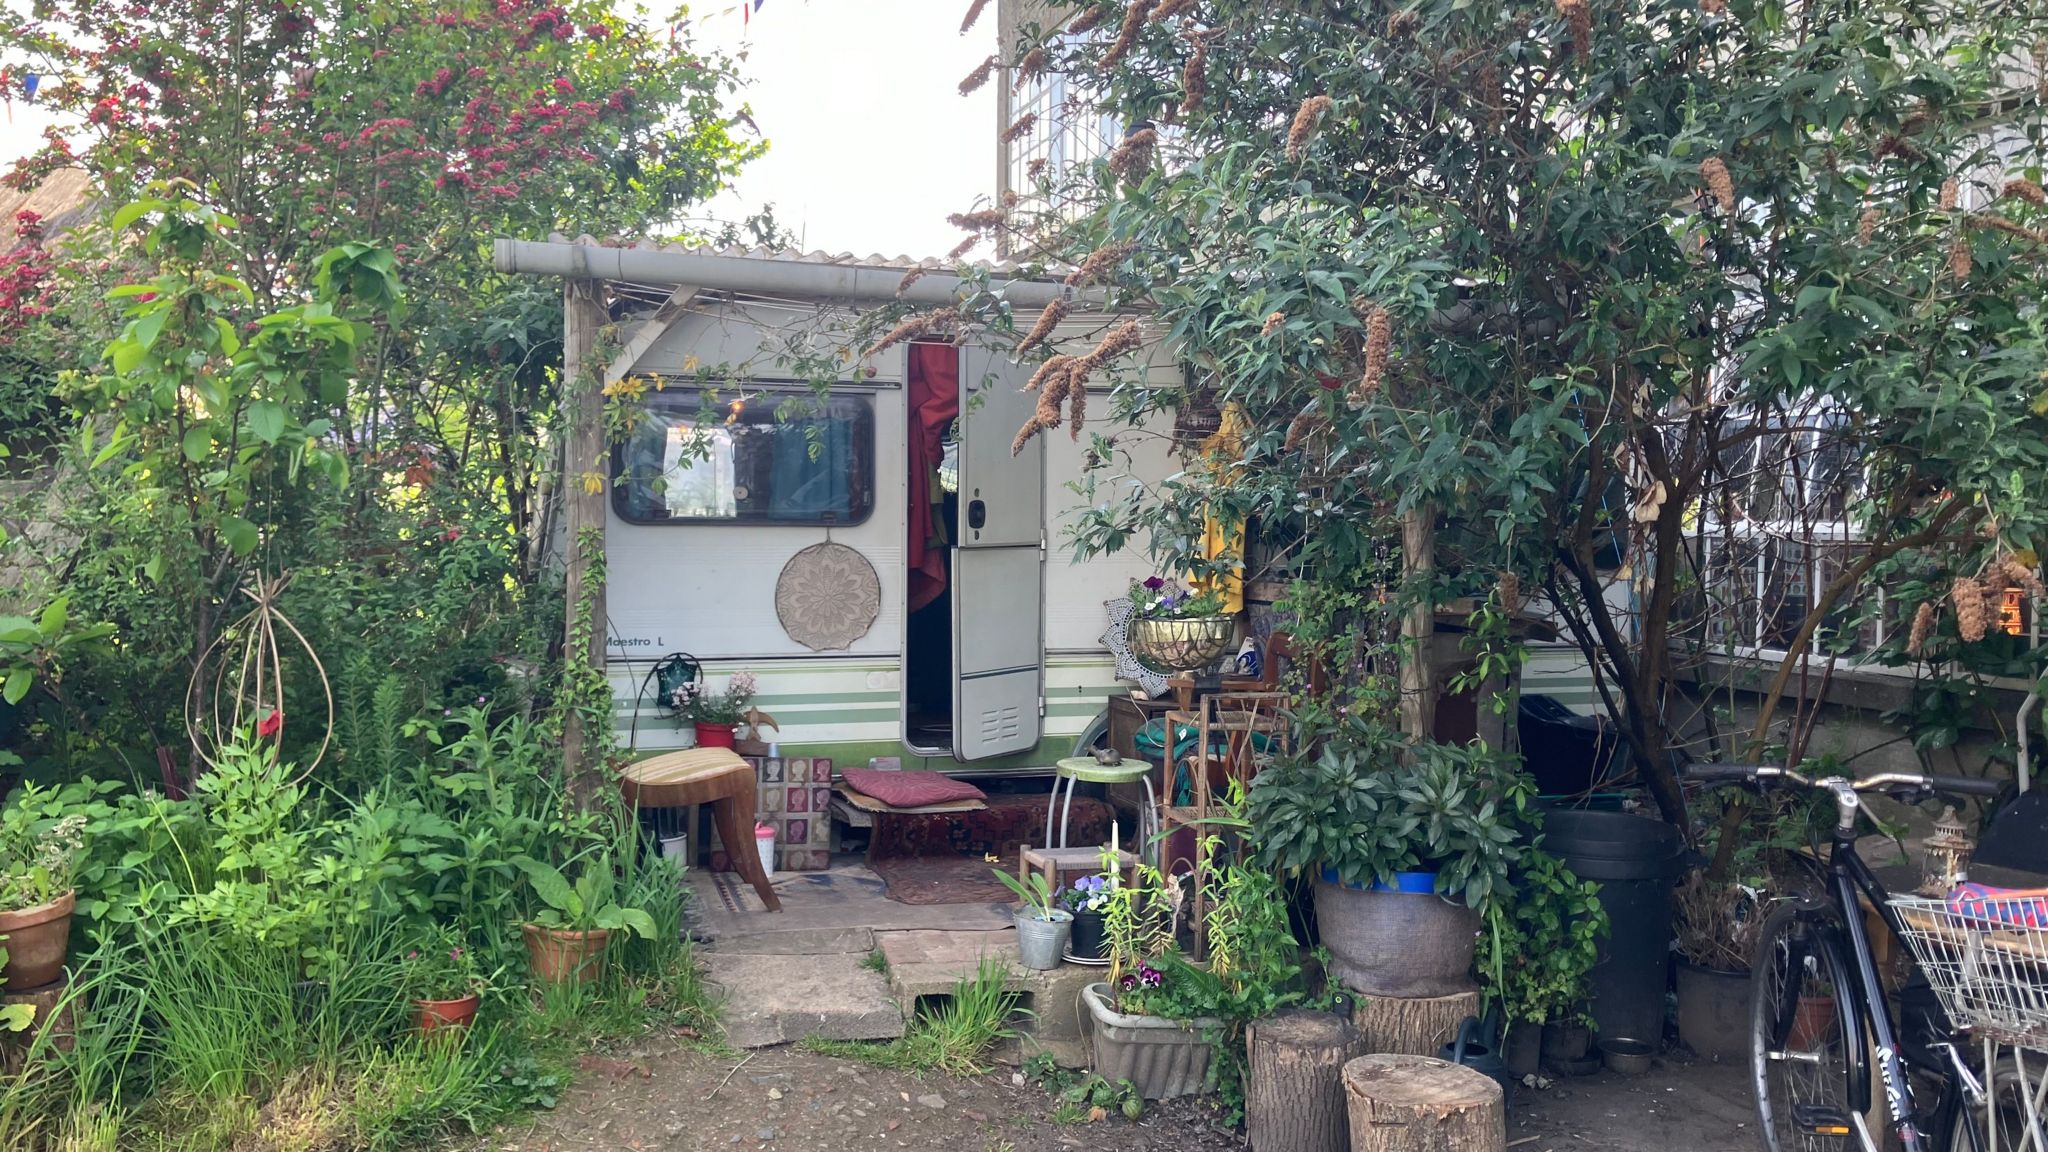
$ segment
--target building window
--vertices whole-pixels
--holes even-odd
[[[648,394],[645,413],[614,454],[614,505],[621,518],[633,524],[711,523],[800,525],[861,523],[870,515],[874,500],[874,416],[872,399],[866,395],[835,395],[822,401],[807,392],[767,392],[724,403],[690,390]]]
[[[1869,545],[1854,515],[1869,482],[1853,423],[1840,409],[1822,401],[1802,408],[1757,413],[1724,428],[1720,475],[1701,511],[1699,538],[1707,647],[1729,655],[1774,657],[1790,648],[1814,604],[1833,583],[1865,554]],[[1890,597],[1882,584],[1866,580],[1865,586],[1838,601],[1815,635],[1814,652],[1838,656],[1852,666],[1910,628],[1913,607]],[[1990,604],[1996,628],[2035,642],[2038,638],[2034,607],[2018,588],[2007,588]]]

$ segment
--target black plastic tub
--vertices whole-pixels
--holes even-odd
[[[1673,887],[1681,873],[1684,844],[1676,828],[1659,820],[1615,812],[1552,810],[1545,814],[1543,844],[1580,878],[1600,884],[1600,901],[1610,920],[1610,933],[1601,944],[1599,961],[1587,979],[1593,994],[1591,1009],[1599,1037],[1654,1040],[1662,1036],[1669,975]]]

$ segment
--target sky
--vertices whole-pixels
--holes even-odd
[[[993,84],[964,99],[957,84],[997,47],[995,4],[990,4],[971,35],[957,32],[968,0],[766,0],[744,27],[736,11],[718,12],[729,0],[706,0],[694,6],[701,44],[747,55],[740,68],[753,82],[745,96],[771,150],[742,171],[735,189],[708,209],[723,218],[743,217],[763,203],[773,202],[779,222],[797,233],[804,249],[941,257],[962,235],[944,219],[993,194],[996,177],[996,110]]]
[[[921,257],[944,255],[962,235],[944,219],[991,195],[995,184],[995,98],[992,85],[965,99],[957,94],[957,84],[997,47],[995,4],[990,4],[974,31],[964,38],[957,30],[968,0],[761,0],[761,8],[744,21],[735,0],[699,0],[690,7],[698,45],[735,55],[750,84],[743,97],[771,148],[741,172],[734,188],[694,214],[738,221],[772,203],[779,223],[796,234],[803,249]],[[36,148],[49,115],[41,108],[16,99],[0,121],[0,168]],[[672,0],[653,0],[649,8],[663,12]]]

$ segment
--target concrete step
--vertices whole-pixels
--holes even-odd
[[[903,1035],[905,1018],[882,975],[862,965],[863,953],[842,952],[808,955],[708,951],[701,954],[707,980],[721,996],[727,1041],[740,1048],[762,1048],[814,1037],[839,1040],[887,1040]]]
[[[1018,965],[1014,930],[989,932],[924,930],[876,933],[877,945],[888,962],[888,986],[907,1017],[922,997],[951,996],[960,980],[976,976],[983,955],[999,956],[1008,966],[1005,989],[1022,994],[1020,1006],[1031,1014],[1018,1026],[1019,1040],[998,1058],[1015,1059],[1050,1050],[1063,1066],[1084,1067],[1090,1059],[1088,1017],[1080,992],[1086,985],[1105,979],[1105,969],[1065,963],[1051,971],[1029,970]]]
[[[813,955],[854,954],[865,956],[876,949],[876,934],[869,928],[794,928],[794,929],[749,931],[723,937],[706,943],[707,951],[743,955]]]

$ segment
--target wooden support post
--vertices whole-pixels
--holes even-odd
[[[1435,997],[1357,996],[1352,1020],[1371,1053],[1436,1056],[1444,1045],[1454,1041],[1461,1021],[1480,1014],[1480,993],[1476,989]]]
[[[1406,511],[1401,518],[1403,568],[1405,593],[1411,600],[1402,616],[1400,663],[1400,710],[1403,732],[1411,742],[1424,742],[1433,737],[1436,686],[1434,672],[1434,595],[1430,590],[1435,568],[1435,509],[1425,502]]]
[[[1253,1152],[1343,1152],[1348,1146],[1346,1104],[1340,1076],[1345,1063],[1369,1051],[1351,1023],[1336,1015],[1317,1012],[1284,1012],[1248,1025],[1245,1106],[1247,1136]]]
[[[1500,1084],[1473,1069],[1435,1058],[1377,1053],[1347,1062],[1342,1073],[1348,1109],[1351,1152],[1503,1152],[1506,1142],[1504,1093]]]
[[[592,537],[601,548],[605,529],[605,497],[609,484],[603,414],[603,398],[595,355],[596,335],[607,319],[596,280],[570,279],[564,285],[565,328],[561,402],[567,419],[560,493],[564,502],[567,545],[565,578],[566,632],[565,660],[571,668],[570,684],[573,695],[575,665],[582,658],[601,675],[605,666],[606,618],[602,580],[592,580],[586,544]],[[603,765],[592,763],[591,746],[603,744],[585,730],[585,719],[573,700],[564,717],[563,738],[565,776],[573,793],[585,801],[600,794]]]

